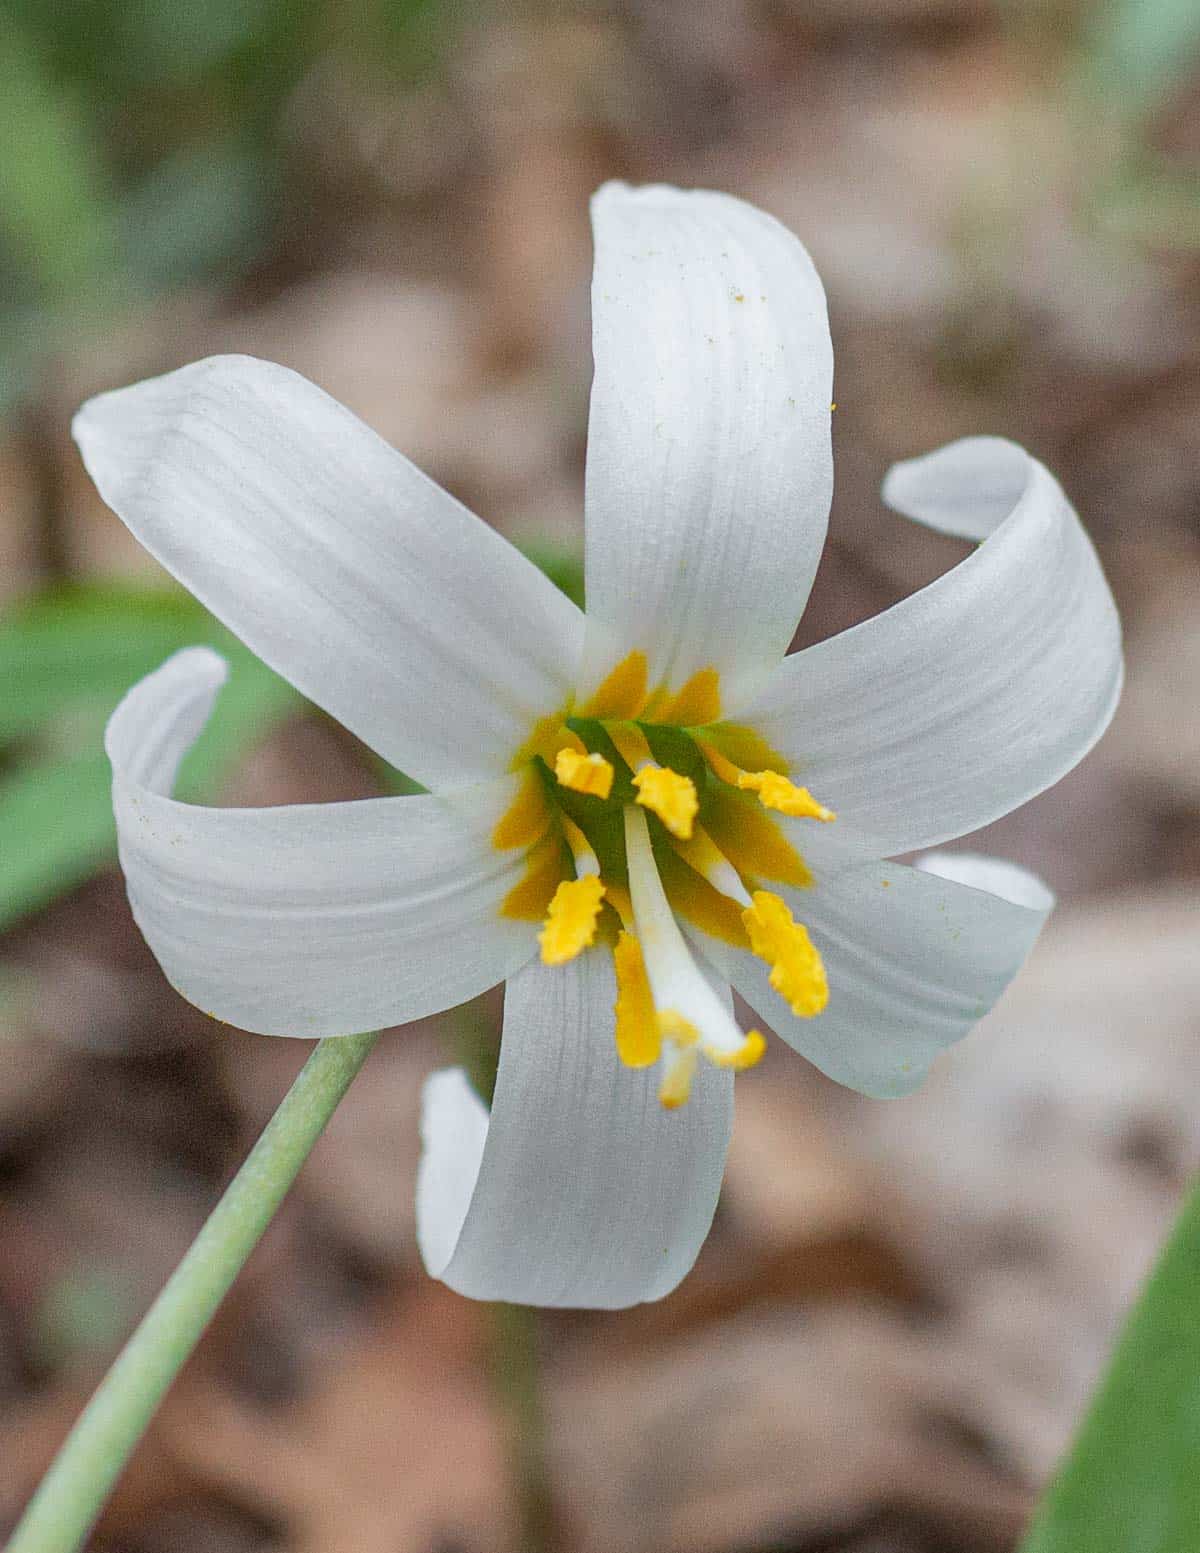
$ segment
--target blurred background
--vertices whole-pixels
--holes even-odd
[[[423,1276],[412,1235],[417,1096],[422,1076],[465,1039],[495,1038],[495,999],[383,1041],[141,1449],[95,1535],[104,1553],[471,1553],[520,1545],[511,1430],[534,1415],[494,1355],[532,1341],[543,1358],[548,1542],[585,1553],[999,1553],[1014,1546],[1200,1158],[1200,227],[1200,10],[1188,0],[622,0],[504,5],[439,0],[4,0],[0,7],[0,1437],[0,1531],[6,1529],[116,1347],[149,1302],[305,1057],[307,1046],[227,1032],[178,1000],[133,928],[116,868],[100,729],[121,691],[183,642],[212,640],[234,657],[233,683],[184,780],[191,797],[256,804],[360,796],[404,785],[258,665],[159,572],[92,492],[68,438],[69,415],[85,396],[226,349],[271,357],[311,376],[578,592],[589,362],[587,194],[607,176],[714,186],[759,202],[804,238],[826,279],[838,366],[832,535],[799,641],[821,638],[887,606],[959,560],[965,548],[885,514],[876,494],[888,462],[973,431],[1015,436],[1059,474],[1099,546],[1127,625],[1129,688],[1112,732],[1076,773],[976,843],[1039,869],[1062,899],[1031,965],[997,1011],[910,1100],[861,1101],[779,1049],[739,1084],[737,1129],[716,1227],[694,1273],[668,1301],[624,1315],[552,1314],[531,1326],[461,1300]]]

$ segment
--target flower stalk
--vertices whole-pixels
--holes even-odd
[[[81,1547],[135,1447],[168,1390],[273,1217],[332,1114],[379,1037],[374,1033],[321,1040],[180,1264],[98,1388],[28,1506],[7,1547],[6,1553],[72,1553]]]
[[[541,1382],[537,1312],[529,1307],[498,1302],[490,1306],[492,1338],[492,1374],[497,1400],[503,1410],[510,1470],[515,1491],[522,1553],[550,1553],[559,1545],[554,1502],[546,1453],[546,1429]]]

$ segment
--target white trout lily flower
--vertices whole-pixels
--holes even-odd
[[[170,796],[178,765],[211,711],[225,668],[209,650],[185,650],[129,692],[107,730],[122,861],[135,916],[170,980],[194,1004],[249,1031],[316,1037],[392,1025],[439,1012],[507,979],[501,1058],[490,1114],[457,1069],[435,1074],[426,1087],[418,1199],[419,1241],[429,1271],[470,1296],[547,1305],[618,1307],[664,1295],[688,1271],[711,1224],[731,1125],[734,1075],[761,1055],[764,1036],[734,1021],[730,983],[773,1031],[834,1079],[872,1096],[901,1096],[985,1013],[1024,960],[1052,903],[1045,886],[1014,866],[954,853],[910,867],[882,860],[972,832],[1061,778],[1100,736],[1114,708],[1122,675],[1118,617],[1093,549],[1056,481],[1012,443],[975,437],[891,470],[883,492],[892,509],[978,547],[945,577],[873,620],[785,657],[823,546],[831,489],[831,349],[822,286],[802,245],[769,216],[722,194],[607,185],[595,197],[594,362],[586,478],[586,618],[524,558],[321,390],[289,370],[250,358],[214,358],[87,403],[74,431],[101,494],[152,553],[271,667],[429,791],[427,795],[253,810],[189,807]]]

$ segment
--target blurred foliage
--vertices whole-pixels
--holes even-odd
[[[179,6],[168,0],[0,0],[0,348],[0,408],[36,388],[38,363],[64,330],[79,329],[124,303],[191,280],[230,278],[266,251],[289,189],[304,173],[287,158],[288,107],[298,86],[329,56],[348,56],[358,69],[405,82],[434,69],[451,23],[448,0],[215,0],[201,6]],[[304,207],[304,191],[291,188],[291,204]]]
[[[213,802],[229,769],[277,724],[304,704],[302,698],[182,590],[93,584],[55,589],[27,603],[0,623],[0,886],[0,930],[65,893],[116,858],[116,840],[110,800],[110,770],[102,748],[103,725],[125,691],[179,648],[199,643],[211,645],[228,660],[231,672],[214,717],[183,764],[176,790],[181,797],[196,802]],[[544,542],[525,551],[558,586],[578,601],[582,595],[582,564],[574,553]],[[421,789],[381,760],[376,766],[383,789],[400,795]]]
[[[1105,0],[1090,15],[1075,61],[1072,86],[1087,133],[1093,184],[1087,212],[1096,226],[1117,240],[1161,249],[1190,251],[1200,247],[1200,175],[1194,167],[1176,165],[1160,149],[1155,138],[1159,120],[1200,65],[1200,5],[1194,0]]]
[[[1200,1527],[1200,1321],[1196,1320],[1200,1279],[1200,1190],[1195,1190],[1147,1287],[1129,1319],[1103,1384],[1065,1465],[1046,1498],[1021,1553],[1195,1553]]]
[[[1109,109],[1134,117],[1153,113],[1182,84],[1200,59],[1200,7],[1192,0],[1109,0],[1096,8],[1085,46],[1084,74],[1094,99]]]
[[[8,763],[0,778],[0,929],[72,888],[115,857],[116,840],[109,794],[110,772],[101,745],[103,724],[126,689],[180,647],[202,641],[218,649],[231,663],[230,681],[221,696],[221,713],[207,728],[181,770],[179,793],[196,801],[211,800],[224,774],[248,745],[299,704],[299,697],[184,593],[95,585],[53,591],[15,612],[0,626],[0,748]]]

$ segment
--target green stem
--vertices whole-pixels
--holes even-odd
[[[332,1114],[379,1037],[372,1034],[321,1040],[184,1258],[98,1388],[28,1506],[7,1547],[6,1553],[72,1553],[81,1547],[132,1452],[169,1388],[269,1223]]]
[[[559,1544],[553,1500],[546,1457],[546,1427],[541,1395],[537,1312],[524,1306],[500,1303],[492,1305],[492,1365],[495,1388],[506,1415],[507,1435],[512,1479],[517,1493],[521,1553],[548,1553]]]

